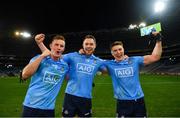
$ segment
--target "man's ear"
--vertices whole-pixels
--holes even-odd
[[[51,50],[52,45],[51,42],[49,45],[49,46]]]

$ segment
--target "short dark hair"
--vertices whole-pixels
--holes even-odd
[[[84,38],[83,43],[85,39],[89,38],[93,39],[96,44],[96,40],[94,36],[92,35],[86,35]]]
[[[117,41],[113,42],[110,46],[110,50],[111,50],[113,46],[119,45],[123,46],[123,45],[122,41]]]
[[[51,43],[55,40],[61,40],[65,41],[65,40],[64,36],[60,35],[56,35],[52,38]]]

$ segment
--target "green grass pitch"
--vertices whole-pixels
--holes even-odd
[[[179,117],[180,115],[180,77],[176,76],[160,75],[146,75],[144,74],[140,76],[141,78],[141,84],[145,95],[146,109],[147,107],[148,116],[153,117]],[[29,82],[30,81],[23,83],[19,83],[19,81],[18,77],[0,77],[0,117],[19,117],[21,116],[22,108],[22,103],[24,99]],[[113,97],[113,93],[111,79],[109,76],[105,75],[100,75],[102,76],[96,76],[95,81],[95,86],[93,89],[92,108],[94,118],[95,117],[115,117],[116,115],[115,111],[116,107],[116,101]],[[58,96],[56,103],[56,115],[57,117],[61,116],[61,111],[66,83],[65,81]]]

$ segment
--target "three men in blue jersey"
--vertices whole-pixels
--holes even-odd
[[[112,79],[113,86],[114,90],[114,96],[117,100],[117,107],[116,111],[117,113],[117,117],[145,117],[147,116],[146,111],[144,100],[144,95],[140,84],[139,77],[139,72],[140,66],[150,64],[159,60],[161,56],[162,52],[162,44],[161,40],[157,40],[155,46],[151,55],[139,56],[133,56],[125,59],[124,52],[123,44],[121,41],[117,41],[113,43],[112,44],[110,48],[111,48],[111,52],[115,60],[107,61],[105,63],[106,66]],[[153,32],[154,37],[155,36],[160,34],[157,32]]]
[[[56,35],[52,40],[50,44],[51,53],[49,50],[45,50],[41,55],[35,56],[35,57],[31,59],[30,63],[23,69],[22,76],[23,79],[26,79],[32,76],[30,84],[26,94],[25,99],[23,103],[23,111],[22,116],[25,117],[54,117],[55,115],[55,104],[56,98],[58,94],[65,76],[69,68],[67,63],[62,60],[62,54],[65,48],[65,41],[64,37],[60,35]],[[35,38],[36,40],[40,39],[44,39],[45,36],[42,34],[38,35],[37,34]]]
[[[73,117],[77,115],[80,117],[90,117],[92,113],[91,112],[92,85],[93,81],[95,75],[98,70],[107,70],[103,67],[106,66],[112,79],[113,86],[114,90],[114,96],[117,100],[117,113],[118,117],[128,116],[129,117],[137,116],[138,117],[147,117],[146,110],[144,100],[144,96],[139,80],[139,67],[142,65],[147,65],[159,60],[161,56],[162,50],[162,45],[160,40],[157,41],[153,51],[151,55],[140,56],[136,56],[127,58],[125,58],[124,54],[124,50],[122,42],[114,42],[111,47],[111,52],[115,60],[107,61],[102,60],[99,58],[94,56],[93,53],[96,47],[96,42],[95,38],[91,35],[87,35],[84,39],[83,44],[83,53],[85,54],[80,54],[76,52],[67,54],[63,56],[64,61],[68,63],[70,69],[69,72],[69,80],[66,88],[63,109],[62,116],[67,117]],[[38,45],[42,51],[48,49],[44,45],[42,40],[37,41]],[[160,33],[154,32],[153,35],[157,35]]]

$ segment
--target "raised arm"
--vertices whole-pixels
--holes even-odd
[[[46,56],[50,55],[50,51],[49,50],[45,50],[42,54],[31,63],[30,63],[23,69],[22,74],[22,79],[26,79],[33,75],[37,70],[41,62]]]
[[[48,49],[44,44],[43,42],[45,38],[45,35],[43,34],[39,34],[35,36],[35,40],[38,46],[43,53],[45,50],[49,50]]]
[[[161,40],[157,40],[155,46],[151,55],[145,55],[144,58],[144,64],[147,65],[157,61],[160,60],[162,52],[162,41]],[[154,32],[153,35],[156,35],[154,36],[158,35],[158,32]]]

